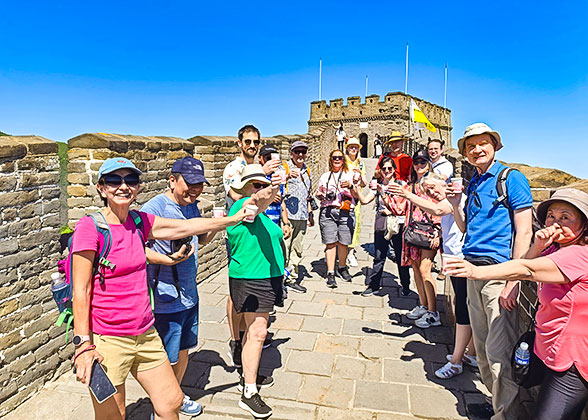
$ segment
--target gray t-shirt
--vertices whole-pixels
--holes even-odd
[[[300,176],[293,178],[289,178],[284,190],[285,196],[285,203],[287,210],[289,219],[294,220],[308,220],[308,202],[307,200],[312,190],[312,183],[308,169],[305,164],[300,170]],[[298,168],[291,160],[285,163],[281,166],[289,172],[294,168]]]

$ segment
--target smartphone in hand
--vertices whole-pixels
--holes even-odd
[[[106,374],[101,364],[95,359],[92,368],[91,376],[90,380],[89,387],[93,395],[98,403],[101,403],[118,392]]]

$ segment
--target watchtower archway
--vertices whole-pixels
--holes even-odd
[[[361,133],[359,136],[359,141],[361,145],[360,155],[363,159],[368,157],[368,137],[366,133]]]

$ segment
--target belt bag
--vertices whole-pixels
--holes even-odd
[[[403,239],[407,244],[418,248],[432,250],[431,241],[436,238],[438,234],[438,230],[426,213],[423,213],[426,220],[426,222],[420,222],[412,220],[413,209],[413,205],[411,202],[409,210],[409,218],[404,230]]]
[[[352,204],[351,200],[343,200],[340,206],[340,209],[343,211],[350,211],[351,209],[351,204]]]

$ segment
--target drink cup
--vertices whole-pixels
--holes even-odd
[[[442,254],[442,260],[443,274],[448,274],[446,266],[448,262],[455,261],[460,258],[454,255]]]
[[[246,217],[242,220],[249,223],[252,223],[257,215],[258,207],[254,205],[248,205],[245,207],[246,213]]]
[[[287,175],[286,171],[282,169],[275,172],[275,173],[279,175],[281,179],[281,184],[286,184],[287,180]]]
[[[211,217],[216,218],[220,218],[225,216],[223,207],[214,207],[212,211],[213,216]]]
[[[280,154],[278,153],[271,153],[271,155],[270,155],[272,160],[280,160]]]
[[[460,177],[456,177],[451,179],[451,183],[452,187],[455,192],[462,192],[463,188],[463,178]]]
[[[376,190],[378,185],[377,180],[373,179],[372,179],[369,184],[369,189],[374,191]]]

